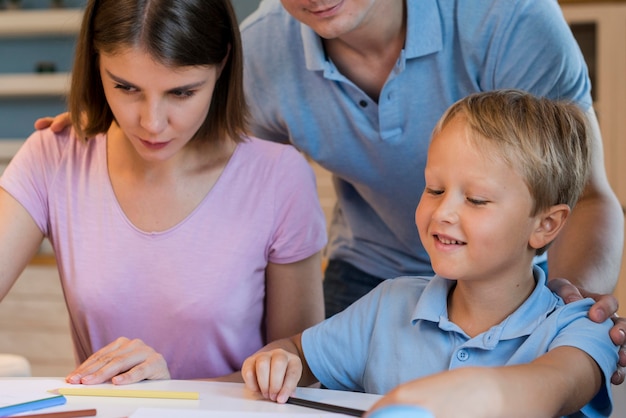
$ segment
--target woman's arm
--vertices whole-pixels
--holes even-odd
[[[266,332],[266,339],[268,343],[276,340],[293,336],[318,323],[324,319],[324,311],[322,281],[321,255],[319,252],[303,260],[288,264],[281,264],[269,263],[266,270],[266,316],[265,320]]]
[[[4,189],[0,188],[0,300],[7,294],[14,283],[38,250],[43,238],[43,234],[25,208]]]
[[[478,417],[484,418],[495,417],[549,417],[566,415],[578,411],[593,398],[600,388],[603,380],[602,372],[594,360],[582,350],[573,347],[563,346],[552,350],[528,364],[490,368],[471,367],[455,369],[412,381],[399,386],[390,392],[372,407],[370,412],[386,406],[398,404],[412,404],[426,408],[438,418],[455,417],[463,416],[467,418]]]
[[[319,252],[310,257],[295,263],[285,264],[270,263],[266,270],[266,322],[267,340],[269,344],[248,358],[243,364],[241,374],[247,386],[251,390],[259,392],[266,398],[282,403],[292,394],[298,384],[307,385],[314,383],[315,379],[308,367],[301,347],[301,332],[324,319],[322,284],[321,257]]]

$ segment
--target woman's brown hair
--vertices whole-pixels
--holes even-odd
[[[243,62],[241,42],[236,16],[229,0],[89,0],[85,10],[81,29],[77,42],[69,99],[69,108],[73,124],[80,137],[86,138],[108,130],[114,118],[104,93],[98,63],[99,53],[113,54],[125,48],[140,48],[148,53],[158,62],[169,67],[203,66],[218,65],[226,58],[223,70],[216,84],[207,118],[193,139],[210,140],[229,138],[239,142],[246,131],[248,111],[243,92]]]

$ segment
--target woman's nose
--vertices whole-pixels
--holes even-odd
[[[143,129],[152,134],[157,134],[163,131],[166,127],[168,123],[165,107],[162,103],[155,101],[153,102],[146,102],[142,107],[140,118],[140,123]]]

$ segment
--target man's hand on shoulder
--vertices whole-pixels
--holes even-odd
[[[59,133],[71,125],[71,120],[69,112],[65,112],[58,115],[54,117],[43,117],[36,120],[33,127],[37,130],[41,130],[49,128],[55,133]]]
[[[579,289],[566,279],[562,278],[556,278],[548,281],[548,286],[552,291],[556,293],[567,303],[569,303],[587,297],[594,299],[596,303],[589,309],[589,317],[592,321],[600,323],[609,318],[613,320],[614,324],[609,333],[612,341],[615,345],[620,346],[619,355],[619,359],[616,371],[612,374],[611,383],[618,386],[624,382],[626,375],[626,318],[621,318],[617,316],[617,312],[619,305],[617,298],[609,294],[602,295],[583,291]]]

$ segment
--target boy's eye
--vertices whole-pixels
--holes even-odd
[[[443,190],[435,189],[427,187],[425,190],[425,193],[436,196],[439,195],[443,194]]]
[[[486,200],[482,200],[473,198],[467,198],[467,199],[471,204],[476,205],[484,205],[488,203]]]

